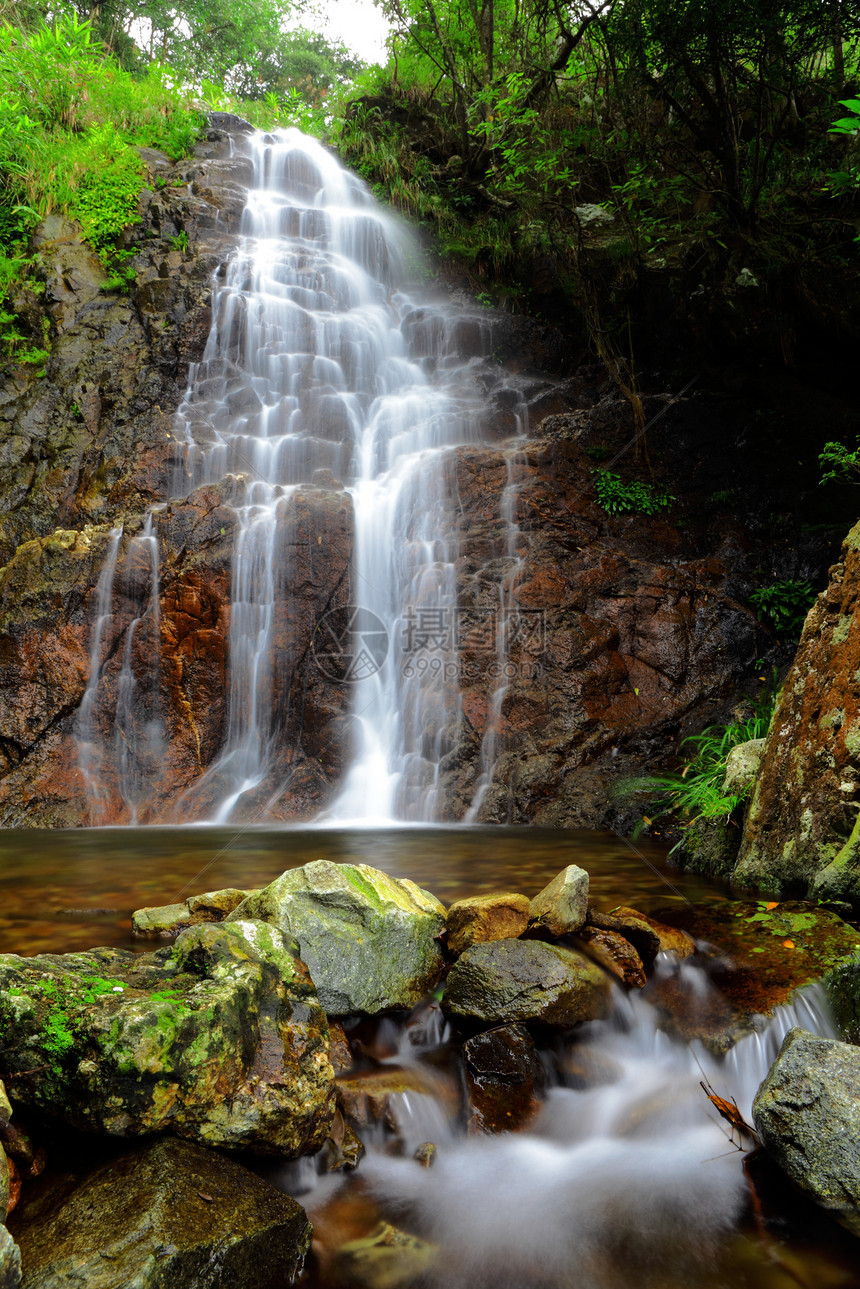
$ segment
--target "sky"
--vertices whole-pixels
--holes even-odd
[[[384,42],[388,29],[388,23],[372,0],[322,0],[320,7],[328,22],[323,28],[324,34],[334,41],[341,40],[367,62],[386,62]]]

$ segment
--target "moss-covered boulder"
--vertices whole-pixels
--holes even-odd
[[[468,948],[450,971],[442,1004],[446,1012],[456,1019],[485,1027],[531,1021],[562,1029],[606,1015],[609,1003],[609,980],[600,968],[583,955],[570,949],[537,941],[501,940]]]
[[[0,1068],[13,1103],[60,1117],[81,1130],[132,1137],[164,1130],[211,1145],[293,1157],[318,1149],[325,1140],[334,1111],[334,1078],[328,1051],[328,1026],[306,969],[292,944],[270,925],[245,921],[227,925],[205,924],[184,931],[173,947],[140,956],[114,949],[24,959],[13,955],[0,955]]]
[[[148,906],[134,911],[132,915],[132,933],[143,938],[171,939],[190,926],[205,922],[221,922],[255,891],[226,888],[190,897],[183,902],[160,906]]]
[[[301,1205],[232,1160],[187,1142],[163,1139],[121,1155],[82,1176],[67,1174],[47,1176],[29,1190],[13,1220],[30,1289],[177,1289],[279,1289],[293,1283],[301,1271],[310,1242],[311,1228]]]
[[[757,1094],[753,1108],[754,1123],[767,1150],[798,1188],[831,1212],[852,1232],[860,1236],[860,1048],[820,1037],[795,1027],[786,1035],[779,1054]]]
[[[268,922],[299,941],[302,960],[307,964],[323,1006],[328,1014],[375,1013],[391,1009],[407,1009],[416,1005],[438,983],[444,959],[438,938],[445,927],[445,909],[434,896],[407,880],[399,880],[369,866],[318,860],[284,873],[271,884],[242,902],[226,921],[250,918]]]

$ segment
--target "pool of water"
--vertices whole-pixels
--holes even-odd
[[[445,904],[463,896],[509,890],[533,896],[561,869],[574,862],[589,871],[591,896],[604,910],[625,902],[645,911],[686,899],[723,898],[723,889],[694,875],[682,873],[668,863],[665,849],[653,843],[631,844],[609,833],[529,828],[459,827],[360,829],[200,827],[114,828],[61,831],[41,830],[0,830],[0,951],[30,955],[42,952],[66,952],[104,945],[147,948],[141,941],[131,939],[130,916],[135,908],[176,902],[189,895],[226,887],[251,888],[268,883],[282,872],[319,858],[364,863],[412,880],[434,893]]]

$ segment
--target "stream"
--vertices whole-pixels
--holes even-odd
[[[828,1036],[834,1032],[823,995],[813,986],[722,1057],[666,1033],[654,987],[670,976],[705,1006],[712,989],[703,954],[683,964],[661,954],[649,985],[640,993],[614,989],[612,1014],[560,1038],[537,1038],[540,1110],[521,1131],[491,1136],[469,1134],[462,1043],[432,1001],[406,1016],[351,1022],[346,1027],[354,1064],[345,1077],[379,1089],[386,1111],[359,1130],[367,1153],[356,1171],[327,1172],[325,1159],[304,1159],[285,1167],[244,1160],[301,1201],[315,1226],[314,1250],[302,1282],[309,1289],[615,1289],[635,1284],[648,1289],[847,1289],[858,1286],[856,1242],[814,1206],[799,1201],[762,1157],[745,1156],[749,1145],[720,1118],[701,1086],[736,1104],[748,1122],[752,1098],[791,1024]],[[592,898],[605,911],[623,901],[655,914],[684,902],[724,900],[728,892],[705,879],[673,869],[657,844],[631,845],[607,833],[473,826],[374,829],[140,828],[0,833],[4,949],[31,954],[111,944],[143,950],[152,945],[130,937],[130,910],[225,886],[253,887],[314,858],[364,862],[417,881],[445,900],[507,888],[533,895],[564,865],[576,862],[590,872]],[[427,1141],[436,1146],[435,1160],[426,1170],[411,1156]]]

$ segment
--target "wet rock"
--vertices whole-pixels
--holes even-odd
[[[414,1152],[413,1157],[422,1167],[427,1168],[431,1167],[435,1160],[437,1153],[437,1149],[434,1143],[430,1142],[424,1142],[419,1145]]]
[[[336,1075],[349,1071],[353,1066],[353,1059],[350,1045],[342,1025],[338,1021],[329,1021],[330,1036],[330,1053],[332,1065]]]
[[[554,936],[558,937],[575,932],[584,924],[587,912],[589,879],[587,872],[575,865],[569,865],[550,882],[530,903],[530,915],[532,919],[538,921]]]
[[[339,1109],[334,1116],[329,1136],[316,1160],[325,1172],[351,1171],[357,1167],[365,1153],[364,1144]]]
[[[0,1224],[5,1222],[10,1208],[11,1184],[9,1162],[1,1145],[0,1148]]]
[[[39,1175],[44,1169],[46,1161],[46,1149],[37,1143],[26,1128],[17,1120],[0,1125],[0,1141],[7,1156],[16,1162],[18,1171],[24,1179],[29,1180]]]
[[[21,1283],[22,1273],[20,1249],[5,1226],[0,1225],[0,1289],[17,1289]]]
[[[660,938],[656,931],[637,916],[633,922],[617,915],[617,910],[607,914],[591,906],[587,913],[587,925],[602,930],[618,934],[632,944],[645,966],[650,968],[660,949]]]
[[[860,1049],[852,1045],[824,1039],[796,1027],[787,1033],[779,1054],[757,1094],[753,1108],[753,1121],[766,1149],[799,1189],[833,1214],[839,1221],[855,1234],[860,1236]]]
[[[696,872],[719,878],[730,879],[736,865],[742,837],[741,824],[735,817],[710,819],[699,818],[685,827],[676,853],[680,863]]]
[[[327,1022],[303,963],[277,930],[266,924],[247,921],[194,927],[182,933],[173,948],[142,955],[107,949],[26,959],[10,955],[0,956],[0,1063],[14,1103],[60,1117],[81,1130],[131,1137],[166,1130],[211,1145],[293,1157],[318,1149],[326,1137],[334,1110],[334,1079],[329,1059]]]
[[[706,945],[707,976],[700,981],[698,991],[690,991],[677,973],[649,982],[649,999],[664,1011],[670,1026],[686,1039],[700,1038],[714,1051],[724,1051],[778,1007],[788,1004],[799,989],[822,980],[843,1031],[854,1038],[860,1018],[860,935],[832,911],[793,900],[767,907],[766,902],[724,901],[699,905],[686,905],[660,911],[660,917],[689,932]],[[707,992],[700,987],[711,981]]]
[[[810,892],[823,899],[845,899],[860,907],[860,659],[860,527],[857,523],[845,539],[839,560],[830,570],[829,584],[810,609],[791,668],[782,689],[766,741],[744,830],[743,843],[734,875],[737,882],[772,894]]]
[[[384,1010],[413,1008],[436,984],[442,971],[443,957],[438,938],[445,926],[445,910],[436,898],[409,881],[396,879],[366,865],[349,865],[320,860],[289,871],[239,905],[228,920],[254,918],[268,922],[297,939],[324,1008],[329,1014],[376,1013]]]
[[[226,888],[221,890],[205,893],[191,897],[186,901],[189,911],[193,915],[199,915],[213,921],[221,921],[236,909],[243,900],[254,894],[255,890],[242,890],[235,888]]]
[[[589,956],[593,957],[604,970],[615,976],[624,984],[636,988],[642,988],[646,983],[646,976],[642,960],[633,945],[619,932],[599,929],[593,926],[583,926],[577,934],[577,942],[584,946]]]
[[[442,1008],[457,1020],[488,1026],[534,1021],[557,1028],[568,1028],[580,1022],[604,1016],[608,1008],[609,981],[599,967],[573,950],[536,941],[505,940],[468,948],[449,972]]]
[[[183,902],[162,906],[146,907],[132,912],[132,934],[142,937],[173,938],[182,930],[202,922],[221,922],[255,891],[229,888],[192,897]]]
[[[691,957],[696,951],[695,941],[687,932],[659,921],[634,909],[620,906],[612,910],[611,915],[619,919],[625,929],[622,933],[635,945],[634,935],[642,937],[648,930],[657,936],[659,951],[673,954],[681,960]]]
[[[495,762],[491,783],[481,802],[478,821],[596,828],[619,815],[611,790],[620,777],[642,773],[643,762],[674,754],[679,724],[718,696],[733,693],[737,677],[756,659],[756,616],[739,602],[739,557],[733,549],[705,559],[690,547],[684,532],[661,517],[609,517],[594,504],[593,460],[583,450],[628,423],[630,413],[616,400],[607,408],[593,406],[586,411],[553,417],[544,436],[542,423],[515,458],[499,448],[472,446],[456,450],[451,485],[461,504],[458,538],[458,602],[492,616],[498,603],[498,583],[510,566],[502,557],[506,549],[512,487],[515,493],[517,579],[506,658],[505,696],[493,726]],[[493,653],[477,637],[460,646],[459,665],[463,717],[453,750],[441,767],[446,819],[460,819],[473,800],[497,684]],[[559,420],[577,423],[559,437]]]
[[[634,909],[620,906],[608,913],[603,913],[595,909],[588,909],[588,924],[598,929],[615,932],[621,935],[633,945],[646,967],[651,965],[659,952],[671,952],[681,959],[692,956],[695,951],[695,942],[687,933],[661,923]]]
[[[486,1031],[469,1039],[464,1046],[464,1062],[471,1115],[468,1130],[476,1132],[516,1131],[526,1126],[538,1110],[537,1093],[543,1085],[543,1068],[536,1054],[533,1041],[525,1026],[518,1024]]]
[[[228,1158],[190,1143],[167,1138],[128,1152],[82,1176],[54,1175],[32,1189],[15,1216],[15,1232],[20,1244],[29,1287],[45,1289],[86,1285],[88,1289],[258,1289],[278,1289],[297,1280],[310,1244],[311,1227],[302,1208],[292,1199]]]
[[[151,937],[172,938],[198,920],[193,917],[187,902],[162,906],[145,907],[132,912],[132,934],[143,937]]]
[[[395,1133],[400,1131],[397,1109],[399,1100],[415,1095],[439,1097],[450,1100],[454,1095],[450,1086],[428,1068],[417,1066],[401,1067],[387,1065],[359,1074],[342,1076],[337,1081],[337,1100],[339,1109],[347,1122],[358,1131],[381,1125]]]
[[[350,1285],[350,1289],[411,1289],[422,1282],[431,1270],[436,1254],[434,1247],[418,1238],[383,1222],[368,1236],[347,1242],[340,1247],[332,1263],[333,1283]]]
[[[452,954],[457,955],[471,944],[507,938],[518,938],[528,926],[530,903],[525,895],[507,893],[472,897],[455,901],[449,908],[447,918],[447,947]]]
[[[747,741],[732,748],[727,757],[722,792],[727,796],[742,794],[753,781],[760,765],[766,739],[761,738]]]

